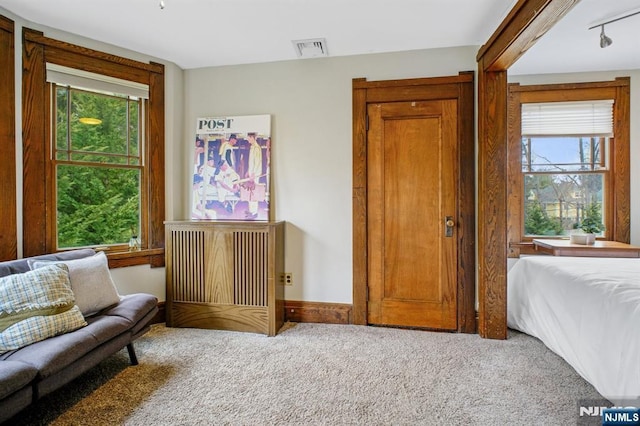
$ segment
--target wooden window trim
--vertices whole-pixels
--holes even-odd
[[[56,170],[59,165],[80,165],[98,168],[111,168],[136,169],[140,171],[140,188],[147,188],[150,177],[146,153],[147,147],[145,142],[148,135],[139,140],[142,155],[138,156],[139,164],[134,165],[128,164],[124,165],[113,163],[105,163],[101,164],[88,162],[89,163],[76,162],[70,158],[63,160],[58,160],[55,146],[56,142],[52,141],[45,146],[48,169],[46,173],[50,178],[48,188],[50,200],[56,200],[56,194],[57,188],[53,184],[56,180]],[[143,248],[149,248],[145,243],[149,238],[148,234],[149,214],[148,209],[143,207],[148,205],[148,191],[140,191],[140,232],[139,236],[142,240]],[[49,251],[66,250],[57,248],[57,230],[56,215],[52,214],[48,219],[47,227],[51,230],[48,234],[48,243]],[[51,117],[55,94],[55,88],[61,86],[56,86],[52,83],[47,83],[47,101],[46,105],[50,106],[46,116]],[[128,241],[119,245],[110,245],[106,257],[112,257],[112,253],[128,252]],[[142,98],[143,109],[148,112],[148,100]],[[56,135],[56,127],[51,130],[47,130],[46,134]],[[129,253],[130,258],[140,261],[139,257]],[[56,126],[49,119],[46,124]],[[140,121],[147,118],[139,116]],[[146,122],[143,129],[147,128]]]
[[[3,198],[0,207],[0,261],[16,259],[17,255],[16,175],[15,120],[15,65],[14,61],[15,55],[14,21],[0,15],[0,192]]]
[[[54,251],[50,221],[56,215],[50,199],[52,180],[48,178],[49,120],[47,112],[48,91],[46,81],[46,62],[102,74],[149,85],[149,90],[146,157],[149,177],[146,190],[148,218],[146,223],[148,239],[140,252],[111,253],[107,255],[112,267],[146,264],[153,266],[163,266],[165,204],[164,147],[164,65],[156,63],[144,63],[48,38],[40,32],[23,27],[23,156],[24,160],[23,177],[23,255],[27,257]]]
[[[610,168],[606,173],[607,196],[604,239],[628,243],[630,239],[630,125],[629,121],[630,101],[630,77],[620,77],[612,81],[562,84],[534,85],[522,86],[517,83],[508,84],[508,115],[509,119],[508,134],[507,161],[508,196],[507,203],[507,223],[508,257],[517,257],[521,254],[528,254],[525,243],[531,242],[532,238],[523,235],[522,212],[523,203],[521,161],[520,155],[521,131],[521,105],[525,103],[572,101],[584,101],[614,99],[614,138],[610,138],[609,157]]]

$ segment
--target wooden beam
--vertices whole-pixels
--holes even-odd
[[[479,149],[478,154],[479,171],[478,176],[478,262],[479,269],[478,280],[479,313],[478,332],[484,338],[506,339],[507,328],[506,319],[507,221],[507,141],[507,71],[496,72],[483,70],[481,63],[479,67],[479,92],[478,105],[481,112],[478,118]]]
[[[512,65],[541,37],[573,7],[581,0],[520,0],[512,9],[509,14],[490,38],[488,42],[482,46],[477,55],[478,62],[482,61],[485,71],[501,71],[506,70]]]
[[[519,0],[488,41],[478,52],[478,177],[478,279],[479,311],[478,332],[484,338],[506,339],[507,333],[506,313],[507,229],[507,176],[506,172],[508,124],[507,109],[507,70],[521,56],[580,0]]]

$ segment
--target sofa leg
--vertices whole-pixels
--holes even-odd
[[[131,365],[138,365],[138,361],[137,358],[133,345],[133,343],[129,343],[127,346],[128,353],[130,358],[130,361]]]

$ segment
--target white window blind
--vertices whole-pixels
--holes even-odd
[[[523,137],[544,136],[592,136],[613,137],[613,100],[601,100],[598,101],[560,102],[546,103],[530,103],[522,104],[521,118],[522,122],[521,132]]]
[[[47,82],[55,83],[61,85],[67,85],[72,87],[103,92],[111,94],[116,94],[125,95],[136,98],[149,99],[149,90],[148,85],[99,74],[93,73],[49,63],[46,66],[47,78]]]

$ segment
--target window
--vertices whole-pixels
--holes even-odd
[[[139,62],[44,37],[42,33],[24,28],[23,41],[23,145],[25,154],[23,158],[23,257],[78,247],[105,246],[111,267],[126,266],[146,263],[161,267],[164,263],[164,69],[161,64]],[[134,233],[141,240],[140,251],[128,252],[128,241]]]
[[[584,224],[586,219],[601,223],[604,217],[606,185],[608,178],[608,164],[610,139],[613,135],[613,100],[595,102],[588,101],[574,102],[532,103],[521,104],[522,161],[524,210],[524,237],[547,236],[567,236],[575,229]]]
[[[50,117],[55,126],[52,144],[53,150],[52,157],[55,181],[52,197],[56,199],[56,219],[55,223],[56,249],[63,249],[90,246],[109,246],[113,248],[125,248],[133,236],[146,242],[146,232],[140,228],[145,211],[141,209],[146,176],[141,137],[144,133],[142,126],[146,114],[143,99],[119,93],[103,93],[50,83],[50,88],[54,102],[50,111]]]
[[[508,155],[508,174],[510,194],[508,201],[508,220],[509,256],[516,256],[528,252],[532,238],[565,238],[583,223],[590,220],[604,225],[604,229],[598,234],[599,238],[629,242],[629,165],[628,79],[619,79],[613,82],[534,86],[509,85],[509,117],[510,123]]]
[[[609,138],[577,137],[558,137],[541,138],[523,137],[522,145],[523,153],[522,164],[524,204],[524,236],[566,236],[583,222],[588,211],[598,211],[598,221],[603,221],[605,184],[608,173],[605,160]]]

